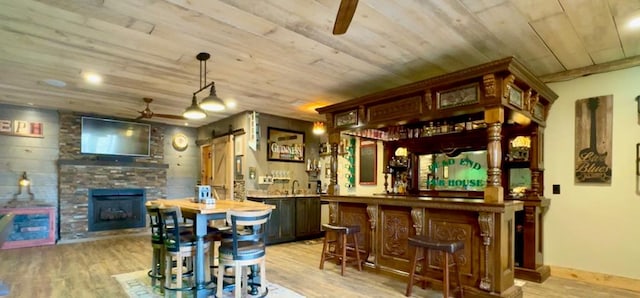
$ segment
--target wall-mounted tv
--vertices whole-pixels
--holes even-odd
[[[81,130],[81,154],[92,154],[136,157],[137,156],[150,156],[150,125],[148,124],[107,119],[94,118],[90,117],[82,117]]]

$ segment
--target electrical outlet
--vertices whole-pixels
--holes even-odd
[[[552,193],[555,194],[560,194],[560,185],[558,184],[553,184],[552,187]]]
[[[258,179],[258,184],[273,184],[273,177],[271,176],[259,176]]]

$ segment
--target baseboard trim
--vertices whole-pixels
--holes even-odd
[[[586,282],[599,285],[617,288],[640,292],[640,279],[635,279],[607,274],[584,271],[576,269],[561,267],[551,266],[551,276]]]

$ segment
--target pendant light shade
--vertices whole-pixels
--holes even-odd
[[[193,96],[191,105],[183,111],[183,116],[187,119],[193,120],[202,119],[206,117],[207,116],[203,109],[202,109],[198,106],[197,101],[195,94]]]
[[[224,103],[221,99],[217,97],[216,92],[215,86],[215,82],[211,83],[210,95],[203,99],[200,103],[200,107],[205,110],[208,111],[221,111],[225,109],[225,107]]]

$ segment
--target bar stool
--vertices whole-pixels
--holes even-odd
[[[259,265],[260,277],[260,286],[259,295],[262,297],[267,296],[266,262],[265,258],[266,252],[266,232],[267,226],[271,213],[271,209],[259,211],[238,211],[232,210],[227,212],[227,220],[231,225],[231,238],[223,240],[219,250],[219,270],[217,278],[217,297],[222,297],[224,285],[224,276],[225,266],[234,268],[234,293],[236,298],[239,298],[246,295],[249,286],[246,269],[248,266]],[[244,227],[244,231],[239,230]]]
[[[151,279],[151,284],[154,288],[158,282],[162,285],[164,278],[164,261],[166,253],[164,233],[165,233],[163,225],[161,224],[160,211],[163,207],[159,204],[151,201],[145,205],[147,213],[149,217],[149,223],[151,230],[152,259],[151,264],[151,268],[148,273],[148,275]],[[180,233],[182,236],[193,234],[192,228],[193,224],[182,221],[184,220],[179,220]],[[171,231],[174,227],[171,224],[167,229]],[[162,292],[164,290],[160,287]]]
[[[321,259],[319,269],[323,269],[325,261],[333,259],[340,261],[341,267],[341,274],[343,277],[346,263],[356,261],[358,266],[358,270],[362,272],[362,263],[360,257],[361,251],[358,246],[358,235],[360,231],[360,226],[338,226],[327,224],[322,224],[324,231],[325,229],[325,234]],[[347,250],[354,251],[355,256],[347,256]],[[349,246],[347,238],[350,234],[353,246]],[[335,240],[329,240],[329,236],[335,236]],[[340,252],[336,251],[340,248]]]
[[[151,234],[152,255],[151,268],[148,273],[148,275],[151,279],[151,283],[152,287],[155,287],[157,282],[161,284],[163,283],[164,275],[164,261],[165,255],[164,240],[161,222],[160,223],[159,205],[153,204],[147,204],[146,207],[150,222]]]
[[[415,276],[415,270],[418,260],[427,260],[427,250],[438,251],[442,252],[444,256],[442,265],[443,271],[443,278],[442,282],[443,290],[443,297],[448,298],[450,293],[449,272],[449,267],[454,265],[457,275],[457,288],[460,293],[460,297],[463,297],[463,291],[458,263],[456,260],[456,253],[464,249],[464,242],[455,240],[439,240],[424,236],[416,236],[408,237],[408,241],[412,258],[408,284],[406,292],[407,297],[411,296],[413,284],[414,280],[423,282],[423,289],[425,286],[425,282],[435,280],[426,275],[426,264],[422,266],[422,275]],[[418,258],[418,249],[422,250],[423,256]]]
[[[164,289],[174,291],[187,291],[192,289],[192,286],[183,287],[182,283],[186,276],[193,275],[190,269],[194,267],[196,250],[196,240],[193,234],[186,234],[181,232],[180,220],[181,216],[179,207],[166,207],[159,210],[164,239],[165,249],[165,275],[164,273],[165,284]],[[205,239],[204,242],[205,258],[204,263],[206,269],[209,265],[209,260],[208,255],[211,243]],[[173,271],[174,257],[175,259],[175,286],[172,287]],[[188,272],[183,272],[183,264],[187,265]],[[205,281],[210,281],[210,276],[208,273],[205,277]]]

